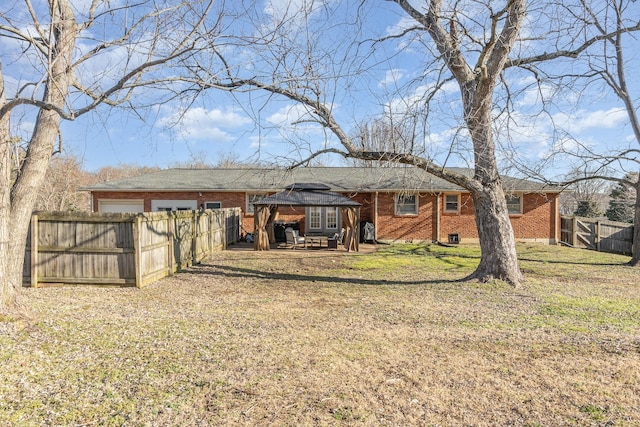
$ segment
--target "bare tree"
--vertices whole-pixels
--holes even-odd
[[[62,120],[71,120],[95,110],[100,106],[109,107],[141,108],[185,94],[187,87],[171,85],[179,79],[178,68],[189,64],[202,46],[201,42],[203,34],[216,32],[216,16],[206,22],[213,10],[214,0],[192,1],[168,0],[132,3],[94,0],[79,3],[68,0],[51,0],[35,4],[30,0],[7,0],[0,7],[0,38],[3,44],[0,66],[10,64],[10,68],[0,68],[0,162],[2,174],[0,181],[0,312],[11,310],[15,305],[18,290],[22,285],[22,271],[26,238],[31,214],[53,153],[58,150],[61,143],[60,124]],[[27,140],[26,152],[15,179],[11,181],[11,116],[31,115],[34,124],[31,135]],[[143,87],[145,96],[137,97]],[[16,86],[10,84],[12,80],[20,83]],[[12,73],[14,67],[24,67]]]
[[[526,0],[444,2],[440,0],[421,2],[392,0],[406,17],[403,25],[380,37],[371,36],[376,20],[369,21],[368,11],[390,4],[382,1],[344,2],[315,2],[310,0],[289,4],[286,10],[265,15],[247,5],[243,11],[249,21],[257,23],[244,38],[237,41],[253,60],[248,65],[234,62],[237,57],[218,50],[215,54],[225,59],[227,78],[212,74],[204,67],[194,70],[194,80],[201,82],[203,88],[215,88],[237,92],[257,89],[271,94],[268,100],[282,98],[294,101],[302,111],[296,123],[317,123],[327,131],[327,140],[336,139],[340,145],[317,150],[297,164],[303,164],[326,152],[363,160],[396,162],[415,166],[464,188],[472,194],[482,255],[477,270],[468,278],[486,281],[498,277],[517,287],[522,277],[518,264],[514,238],[497,163],[494,127],[497,116],[508,114],[513,108],[508,70],[514,70],[513,80],[521,79],[523,72],[538,77],[537,67],[562,58],[572,59],[605,36],[577,37],[568,29],[581,31],[591,23],[581,20],[586,6],[578,0],[571,2],[544,1],[527,4]],[[405,47],[424,59],[413,87],[420,85],[420,96],[400,96],[405,112],[402,122],[412,130],[411,151],[405,147],[385,147],[381,150],[372,150],[349,136],[348,122],[352,121],[337,108],[344,93],[366,86],[362,79],[388,63]],[[428,127],[443,116],[433,113],[437,108],[453,119],[442,124],[451,127],[450,145],[443,156],[430,155]],[[452,155],[468,153],[473,160],[474,175],[468,176],[446,168]],[[443,94],[453,86],[457,89],[457,99]],[[520,33],[527,21],[527,34]],[[351,40],[336,36],[345,33]],[[384,51],[392,42],[396,45]],[[341,25],[339,16],[345,17]]]
[[[174,168],[193,169],[208,169],[213,166],[207,161],[207,157],[205,152],[201,151],[197,153],[191,152],[188,160],[184,161],[176,161],[171,163],[170,167]]]
[[[59,211],[90,211],[90,203],[88,191],[80,191],[80,188],[89,184],[90,178],[90,174],[83,170],[81,163],[75,156],[56,156],[51,159],[47,173],[47,178],[43,183],[39,190],[35,208],[36,210]]]
[[[89,192],[81,189],[93,184],[132,177],[157,171],[159,168],[155,167],[139,166],[131,164],[123,164],[115,166],[105,166],[94,172],[84,171],[81,160],[74,155],[55,155],[51,160],[47,172],[47,176],[40,189],[35,207],[36,210],[57,211],[83,211],[90,212],[91,205]]]
[[[229,169],[236,168],[250,168],[258,166],[266,167],[266,165],[260,165],[259,163],[253,162],[245,161],[241,159],[239,154],[232,152],[218,152],[218,158],[215,164],[215,168]]]
[[[628,117],[634,138],[634,145],[615,153],[608,153],[602,158],[605,163],[612,163],[619,164],[624,172],[627,166],[635,164],[636,171],[640,169],[640,121],[638,117],[638,107],[632,91],[627,82],[626,69],[627,65],[623,40],[628,33],[625,29],[625,23],[630,19],[636,21],[636,29],[640,28],[640,19],[638,19],[638,9],[631,5],[636,1],[622,0],[610,1],[606,13],[589,7],[588,15],[605,41],[599,58],[595,57],[589,62],[592,72],[607,85],[623,105]],[[623,178],[616,180],[620,183],[635,189],[634,232],[632,250],[633,255],[629,265],[640,266],[640,180],[637,173],[625,173]],[[611,31],[608,27],[612,23],[615,31]]]
[[[632,136],[621,142],[610,141],[603,147],[596,147],[567,133],[563,136],[570,140],[570,144],[559,144],[553,148],[545,160],[553,163],[558,158],[564,162],[571,161],[577,168],[588,172],[582,177],[571,174],[563,179],[562,184],[592,187],[587,181],[596,181],[595,185],[607,181],[633,189],[635,202],[633,207],[634,215],[634,232],[631,265],[640,266],[640,181],[636,178],[640,169],[640,124],[637,101],[639,94],[635,86],[628,86],[627,74],[637,67],[636,46],[627,43],[638,39],[634,34],[640,31],[639,4],[636,0],[619,0],[593,1],[581,0],[583,11],[579,18],[584,24],[584,37],[589,37],[590,42],[585,44],[580,56],[580,73],[552,74],[545,75],[545,82],[555,81],[571,92],[570,96],[579,96],[587,102],[602,102],[604,94],[609,93],[618,101],[627,117]],[[533,170],[525,168],[530,175]]]
[[[414,152],[416,148],[412,147],[417,139],[410,122],[406,121],[396,123],[393,117],[388,116],[378,117],[356,125],[356,129],[355,134],[352,138],[356,146],[363,152],[386,152],[390,153],[407,152]],[[355,166],[369,167],[380,166],[385,166],[392,167],[398,165],[397,162],[380,159],[374,161],[370,160],[363,160],[356,158],[351,158],[351,163]]]
[[[219,168],[223,168],[227,169],[236,167],[241,164],[239,157],[236,153],[220,153],[218,157],[218,161],[216,163],[215,167]]]
[[[158,167],[139,166],[134,164],[122,164],[115,166],[105,166],[94,172],[90,172],[90,178],[89,185],[108,181],[133,177],[159,171]]]
[[[597,212],[596,216],[600,216],[606,203],[607,194],[609,183],[605,180],[591,178],[597,176],[597,172],[588,168],[588,165],[586,169],[580,168],[576,168],[570,171],[566,176],[566,180],[573,183],[567,187],[570,191],[563,193],[561,200],[561,213],[569,215],[573,214],[581,216],[591,216],[577,213],[581,207],[590,207],[589,210],[593,212]]]

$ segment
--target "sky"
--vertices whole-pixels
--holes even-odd
[[[63,152],[78,157],[86,170],[93,171],[105,166],[129,165],[170,167],[196,160],[214,165],[227,158],[242,163],[255,162],[289,164],[319,149],[340,146],[333,135],[308,120],[309,116],[301,106],[289,100],[262,92],[229,94],[211,89],[194,100],[176,99],[133,112],[125,109],[99,107],[96,111],[62,123],[61,131]],[[287,56],[278,72],[287,67],[298,72],[306,65],[305,51],[313,50],[321,58],[313,63],[313,71],[322,75],[342,75],[337,79],[318,79],[319,83],[341,126],[353,137],[358,125],[385,112],[395,116],[424,106],[424,99],[435,85],[438,68],[433,61],[433,46],[425,36],[400,37],[377,43],[370,40],[399,33],[413,24],[412,20],[393,2],[381,1],[364,11],[347,2],[321,0],[308,7],[309,0],[268,0],[255,3],[256,10],[225,21],[225,31],[254,37],[278,29],[283,31],[277,41],[292,43],[303,50],[296,56]],[[556,144],[573,144],[566,133],[583,143],[605,152],[634,143],[625,112],[602,85],[588,88],[572,87],[535,86],[531,73],[514,72],[506,75],[516,95],[509,120],[496,109],[497,140],[502,144],[509,143],[522,158],[533,164]],[[460,91],[453,81],[442,86],[430,105],[430,113],[422,124],[424,152],[451,166],[469,166],[471,158],[460,118]],[[27,54],[19,43],[2,31],[0,35],[0,56],[6,91],[10,95],[30,81],[37,80],[38,61]],[[221,51],[240,76],[273,76],[274,46],[230,45],[221,37]],[[85,84],[99,86],[115,81],[126,56],[123,50],[113,48],[82,64],[79,77]],[[22,0],[5,0],[0,7],[0,13],[23,32],[33,33],[33,23]],[[101,37],[122,31],[117,17],[101,26],[85,30],[77,45],[78,57],[90,50]],[[638,42],[629,36],[627,45],[630,88],[640,97],[640,84],[635,77],[640,68]],[[12,115],[13,132],[27,139],[34,119],[33,109],[25,108]],[[530,53],[546,51],[548,47],[523,40],[514,50]],[[522,31],[525,36],[534,31],[535,19],[540,10],[534,10]],[[345,162],[335,155],[318,159],[323,165],[341,165]],[[184,29],[173,27],[165,36],[167,40],[179,39]],[[542,98],[555,100],[546,114],[539,114]],[[87,1],[77,1],[73,4],[80,16],[87,11]],[[154,96],[152,89],[137,96],[134,101],[146,102]],[[45,23],[44,2],[34,0],[33,4]],[[470,25],[475,12],[480,18],[487,10],[471,10],[466,18]],[[640,1],[631,6],[636,17],[640,15]],[[352,25],[356,13],[365,25]],[[571,64],[558,61],[559,66],[574,71]],[[111,6],[122,5],[125,0],[111,0]],[[84,100],[77,97],[70,100],[80,106]],[[558,172],[556,162],[547,173]],[[314,32],[304,32],[306,22]],[[504,93],[496,95],[497,106]],[[307,14],[298,13],[307,6]],[[6,18],[0,24],[8,25]]]

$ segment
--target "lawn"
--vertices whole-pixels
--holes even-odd
[[[188,271],[141,289],[115,288],[68,288],[26,289],[22,299],[31,310],[31,319],[0,319],[0,425],[259,426],[639,426],[640,422],[640,270],[625,266],[628,257],[558,247],[523,245],[518,248],[526,282],[517,290],[499,281],[481,284],[456,281],[472,272],[480,254],[476,246],[398,245],[381,247],[376,253],[349,255],[326,251],[225,251]]]

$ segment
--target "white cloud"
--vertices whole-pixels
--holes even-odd
[[[543,99],[547,100],[552,98],[555,92],[555,90],[552,86],[548,85],[543,85],[539,86],[535,86],[530,88],[525,91],[523,96],[518,101],[518,107],[526,107],[538,105],[541,105]],[[520,83],[530,83],[526,79],[522,79]]]
[[[317,12],[321,11],[331,0],[266,0],[264,7],[264,13],[270,18],[270,22],[262,23],[263,31],[272,31],[279,29],[284,34],[290,35],[294,34],[306,25],[306,21],[310,18]]]
[[[420,108],[424,105],[424,101],[435,89],[438,93],[433,98],[431,102],[439,102],[452,106],[460,102],[459,93],[459,85],[454,81],[445,83],[442,87],[436,89],[435,84],[430,84],[417,86],[410,94],[397,96],[388,102],[384,109],[393,115],[400,116],[409,113],[416,107]]]
[[[300,12],[304,12],[310,14],[322,8],[326,3],[325,1],[301,0],[266,0],[264,8],[265,13],[272,16],[283,20],[292,18],[296,16],[300,16]]]
[[[88,16],[89,12],[91,8],[94,4],[94,0],[73,0],[72,5],[71,5],[76,13],[82,16]],[[125,1],[121,0],[112,0],[103,3],[101,2],[98,3],[98,8],[96,13],[104,13],[110,10],[116,10],[126,5]]]
[[[249,142],[249,147],[252,148],[257,149],[265,147],[265,145],[268,145],[264,137],[260,136],[252,136],[249,138],[250,144]]]
[[[93,55],[87,60],[80,64],[77,70],[77,74],[82,84],[95,90],[99,87],[104,89],[113,85],[125,74],[127,69],[131,69],[143,63],[145,59],[142,53],[131,53],[127,47],[123,46],[116,46]],[[86,43],[84,40],[80,39],[76,44],[78,52],[78,56],[83,55],[95,47],[95,45]]]
[[[11,129],[12,135],[18,136],[24,141],[29,141],[32,135],[35,125],[35,121],[22,116],[16,123],[12,123],[12,127]]]
[[[228,127],[239,127],[249,123],[251,120],[247,117],[238,113],[237,110],[231,109],[224,110],[216,109],[209,110],[200,107],[196,108],[193,108],[187,111],[182,120],[188,124],[201,124],[207,122],[217,125],[222,125]]]
[[[229,141],[235,139],[223,129],[239,128],[251,122],[248,117],[238,113],[238,111],[233,109],[207,109],[200,107],[192,108],[181,114],[176,112],[167,115],[160,120],[160,124],[164,126],[175,126],[178,130],[178,135],[184,138],[221,141]]]
[[[553,139],[553,125],[548,116],[544,115],[533,116],[514,111],[507,115],[498,115],[498,111],[493,111],[496,115],[494,122],[495,136],[496,140],[502,147],[508,151],[515,150],[520,158],[537,159],[544,157]]]
[[[389,36],[398,34],[410,28],[415,27],[416,23],[415,19],[405,15],[403,15],[398,21],[397,23],[393,25],[386,28],[386,35]]]
[[[400,80],[404,77],[404,73],[402,69],[391,69],[386,71],[385,76],[383,80],[379,82],[378,86],[381,87],[393,86],[397,85]]]
[[[414,49],[413,42],[419,39],[422,39],[420,32],[415,32],[410,36],[406,36],[397,40],[397,44],[395,47],[396,52],[402,52],[405,54],[411,54],[424,49],[424,46]],[[387,26],[385,30],[385,36],[396,36],[411,28],[416,26],[416,21],[412,18],[405,15],[400,18],[394,25]],[[422,40],[430,45],[433,45],[432,39],[427,38]]]
[[[559,113],[554,116],[554,122],[558,124],[564,129],[574,134],[578,134],[596,129],[612,129],[617,128],[625,124],[628,120],[628,116],[625,110],[620,108],[611,108],[607,110],[593,110],[595,111],[579,110],[573,114]]]
[[[266,121],[274,125],[283,126],[287,127],[303,120],[310,120],[310,115],[305,107],[301,104],[293,104],[281,108],[276,112],[269,116]]]

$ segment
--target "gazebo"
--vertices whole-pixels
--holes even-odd
[[[336,207],[340,209],[345,230],[344,245],[347,251],[359,251],[358,230],[358,219],[360,215],[360,203],[342,195],[331,191],[327,185],[318,183],[295,183],[286,187],[285,190],[266,197],[254,203],[254,226],[255,230],[254,243],[254,251],[270,250],[270,244],[275,242],[275,236],[273,224],[278,216],[278,208],[282,206],[295,207],[308,207],[312,206],[325,207]]]

